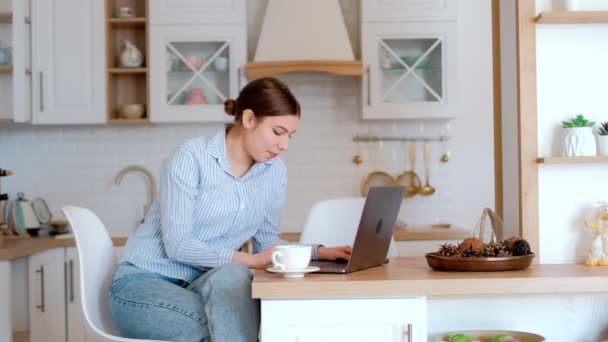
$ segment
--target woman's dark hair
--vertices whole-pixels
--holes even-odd
[[[243,111],[248,109],[253,111],[254,115],[258,118],[267,116],[296,115],[300,118],[300,106],[295,97],[284,83],[273,77],[266,77],[257,79],[249,83],[241,90],[237,99],[229,99],[224,102],[225,111],[228,115],[235,116],[235,122],[241,122]]]

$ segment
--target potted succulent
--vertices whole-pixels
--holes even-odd
[[[573,118],[568,121],[562,121],[562,126],[565,130],[563,150],[563,156],[596,156],[596,146],[595,137],[593,134],[593,127],[595,122],[587,120],[582,114],[578,114],[575,118]]]
[[[597,140],[597,149],[598,155],[604,156],[608,156],[608,121],[604,122],[602,122],[599,126],[597,131],[598,135]]]

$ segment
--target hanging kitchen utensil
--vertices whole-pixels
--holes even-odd
[[[447,141],[447,137],[443,136],[442,136],[440,140],[442,145],[443,153],[440,159],[441,162],[448,162],[450,157],[449,148],[448,150]]]
[[[367,174],[362,180],[360,187],[360,192],[361,196],[366,197],[367,193],[371,187],[391,186],[395,186],[395,180],[393,176],[383,171],[374,171]],[[382,152],[383,146],[383,142],[380,140],[378,145],[380,155]],[[374,159],[377,160],[377,157]]]
[[[416,149],[416,145],[413,141],[410,146],[410,158],[411,168],[409,171],[405,171],[401,173],[396,177],[395,182],[396,185],[404,186],[406,187],[404,195],[406,198],[411,197],[417,194],[421,187],[421,181],[419,177],[414,170],[415,169]]]
[[[359,141],[357,144],[358,153],[353,157],[353,160],[352,160],[354,164],[359,165],[363,163],[364,161],[361,150],[361,144]]]
[[[430,145],[427,141],[424,145],[424,159],[425,165],[426,183],[420,190],[420,194],[427,196],[432,195],[436,190],[434,187],[430,186],[429,182],[430,174]]]

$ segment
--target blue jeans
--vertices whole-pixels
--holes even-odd
[[[110,310],[116,326],[123,337],[172,341],[248,341],[257,341],[260,318],[259,301],[251,298],[251,287],[252,273],[246,266],[236,263],[227,264],[209,270],[190,284],[182,280],[165,277],[139,268],[129,263],[122,263],[119,267],[110,289]]]

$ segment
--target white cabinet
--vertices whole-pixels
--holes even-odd
[[[64,277],[65,259],[65,252],[63,248],[58,248],[35,254],[29,257],[28,273],[29,285],[29,304],[30,338],[30,342],[66,342],[65,292],[65,281]]]
[[[90,342],[96,341],[94,336],[88,327],[85,319],[81,304],[80,277],[78,252],[75,247],[65,248],[66,268],[65,285],[66,297],[67,335],[67,342],[77,341]]]
[[[228,122],[230,117],[224,113],[224,100],[238,96],[242,75],[242,67],[246,61],[245,25],[218,25],[214,26],[202,25],[172,26],[152,25],[150,29],[150,61],[151,121],[156,122]]]
[[[426,297],[414,297],[412,298],[364,299],[291,300],[262,300],[262,310],[261,339],[265,342],[286,341],[299,342],[352,341],[350,342],[365,341],[421,342],[426,341]]]
[[[363,21],[378,21],[382,22],[395,21],[413,21],[436,20],[452,20],[456,19],[457,13],[458,0],[366,0],[361,2],[362,12],[361,16]]]
[[[30,63],[30,36],[29,13],[29,3],[25,1],[0,0],[0,121],[15,122],[25,122],[31,120],[31,73],[29,73]]]
[[[88,326],[82,309],[80,285],[79,259],[76,246],[75,247],[57,248],[35,254],[29,257],[28,262],[29,321],[30,342],[46,341],[51,342],[72,342],[76,341],[91,342],[97,341],[94,334]],[[123,248],[118,246],[115,250],[116,254],[122,256]]]
[[[190,24],[213,23],[245,23],[245,4],[244,0],[149,0],[150,10],[150,24]]]
[[[419,23],[407,22],[397,23],[362,23],[362,58],[366,70],[363,82],[363,119],[448,119],[454,116],[456,95],[455,90],[457,84],[455,66],[457,57],[456,34],[457,27],[455,23],[448,22]]]
[[[39,124],[81,124],[102,123],[106,121],[105,98],[106,89],[105,82],[105,62],[104,1],[94,0],[75,1],[71,0],[32,0],[32,24],[33,122]]]

